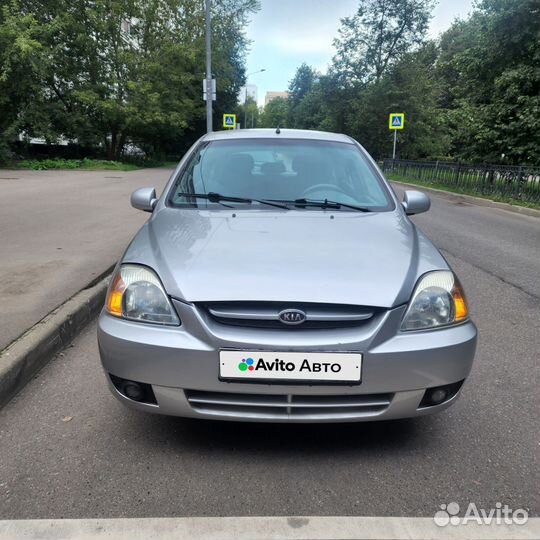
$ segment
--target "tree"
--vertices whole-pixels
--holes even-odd
[[[393,134],[388,128],[388,118],[390,112],[405,112],[406,129],[398,133],[398,154],[400,158],[415,159],[431,157],[442,157],[447,154],[450,142],[445,123],[444,113],[439,106],[440,87],[433,68],[437,59],[437,50],[434,43],[428,43],[420,49],[404,55],[381,79],[378,84],[371,84],[360,93],[352,106],[350,132],[356,138],[376,157],[383,158],[391,155]]]
[[[319,96],[314,90],[318,83],[319,74],[304,62],[297,70],[289,85],[289,119],[288,123],[290,127],[308,129],[316,127],[318,123],[317,117],[320,109]]]
[[[312,91],[314,83],[317,81],[318,75],[316,71],[305,63],[303,63],[298,68],[293,78],[290,82],[288,90],[290,102],[293,107],[299,104],[304,98],[308,94]]]
[[[242,124],[242,128],[254,128],[259,126],[259,109],[255,100],[251,96],[247,96],[245,103],[238,107],[238,121]]]
[[[289,104],[288,99],[280,97],[276,97],[266,104],[260,118],[260,127],[273,128],[279,127],[284,128],[288,127],[289,109]]]
[[[448,123],[452,136],[452,154],[462,159],[476,161],[497,161],[516,163],[540,163],[540,150],[535,119],[540,111],[540,9],[537,0],[525,0],[518,2],[509,2],[502,0],[482,0],[468,20],[456,22],[441,38],[441,50],[437,70],[445,90],[442,103],[448,110]]]
[[[23,80],[24,96],[9,97],[11,106],[15,105],[17,125],[10,133],[23,129],[28,135],[41,135],[50,139],[64,137],[82,144],[101,148],[109,158],[119,159],[127,142],[134,142],[153,155],[187,146],[204,128],[204,103],[201,98],[201,82],[204,77],[204,4],[199,0],[75,0],[67,3],[61,0],[12,0],[0,18],[0,38],[2,45],[0,59],[9,69],[2,69],[2,78],[16,89]],[[236,105],[237,92],[244,81],[244,57],[247,43],[243,31],[249,14],[258,7],[258,0],[214,0],[213,5],[213,70],[218,82],[218,99],[215,116]],[[19,64],[29,71],[22,74]]]
[[[39,74],[43,64],[42,48],[38,39],[39,29],[37,22],[31,13],[21,14],[15,2],[1,2],[0,7],[0,162],[5,161],[11,157],[10,144],[18,138],[19,133],[31,125],[35,126],[35,130],[46,137],[51,135],[46,112],[43,107],[43,97]]]
[[[334,61],[336,71],[340,73],[342,79],[349,83],[379,81],[388,68],[407,52],[424,41],[434,4],[434,0],[361,0],[356,14],[342,19],[338,35],[334,42],[337,51]]]
[[[405,112],[407,129],[399,133],[398,154],[404,158],[442,158],[522,164],[540,164],[540,145],[537,133],[537,119],[540,114],[540,6],[537,0],[510,2],[506,0],[479,0],[470,16],[464,20],[458,20],[434,42],[426,42],[425,34],[430,17],[431,0],[362,0],[356,14],[343,20],[336,43],[337,52],[327,75],[317,75],[306,64],[299,68],[291,84],[289,123],[292,127],[321,129],[348,133],[362,142],[377,158],[390,155],[392,134],[387,128],[388,113]]]

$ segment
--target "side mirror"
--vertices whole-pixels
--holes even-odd
[[[425,212],[430,209],[431,202],[429,197],[425,194],[419,191],[407,190],[404,194],[402,205],[405,210],[407,215],[413,215]]]
[[[157,197],[155,188],[146,187],[135,190],[131,195],[131,205],[135,208],[144,211],[148,212],[152,212],[157,202]]]

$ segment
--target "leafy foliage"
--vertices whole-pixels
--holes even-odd
[[[204,3],[196,0],[73,0],[67,3],[61,0],[11,0],[2,4],[0,23],[0,126],[2,130],[0,146],[6,154],[7,143],[22,132],[28,137],[39,136],[52,143],[61,137],[76,141],[85,146],[100,146],[109,159],[120,158],[127,143],[136,143],[152,156],[177,152],[189,145],[203,130],[205,113],[201,89],[205,63],[204,24]],[[249,14],[258,8],[258,0],[215,0],[213,16],[213,75],[218,79],[216,117],[224,110],[236,106],[236,97],[244,79],[244,56],[247,43],[243,31]]]
[[[259,118],[260,112],[256,102],[252,97],[248,96],[246,100],[244,95],[245,102],[238,106],[237,113],[237,121],[240,123],[242,128],[254,128],[259,127]]]
[[[260,127],[274,128],[279,127],[283,128],[290,127],[288,124],[289,108],[289,104],[287,99],[280,97],[276,97],[265,106],[260,118]]]
[[[22,160],[17,163],[17,168],[22,169],[42,170],[59,169],[107,170],[118,170],[127,171],[139,169],[141,167],[135,164],[106,160],[83,159],[79,160],[73,159],[68,159],[56,158],[54,159],[32,160]]]
[[[465,159],[522,163],[540,163],[540,147],[535,126],[540,110],[540,6],[536,0],[525,0],[518,2],[509,2],[501,0],[483,0],[469,19],[455,23],[441,38],[439,75],[444,85],[443,102],[448,109],[449,126],[453,132],[450,152]]]
[[[327,75],[321,75],[305,64],[300,66],[290,84],[290,99],[285,102],[271,102],[263,114],[263,119],[287,118],[288,127],[344,132],[356,137],[377,159],[391,155],[393,134],[387,129],[389,112],[405,112],[405,130],[398,133],[398,156],[410,159],[427,158],[526,164],[540,164],[540,140],[537,126],[540,115],[540,5],[537,0],[510,2],[506,0],[480,0],[466,20],[457,20],[436,41],[427,41],[426,33],[433,5],[432,0],[360,0],[357,13],[344,19],[335,42],[336,53]]]
[[[387,126],[389,112],[405,112],[406,129],[398,134],[398,156],[405,158],[436,158],[523,164],[540,164],[540,146],[537,125],[540,114],[540,5],[537,0],[478,0],[470,17],[456,22],[434,42],[425,38],[434,0],[359,0],[356,12],[343,19],[335,40],[336,54],[326,75],[305,64],[300,65],[289,86],[290,99],[275,99],[260,112],[252,101],[238,106],[237,97],[245,78],[244,65],[247,43],[244,32],[249,14],[258,8],[259,0],[213,0],[213,74],[218,81],[214,117],[219,129],[223,112],[237,112],[240,122],[255,126],[319,129],[347,133],[360,140],[378,159],[390,155],[393,141]],[[204,103],[201,98],[201,82],[204,77],[204,16],[202,0],[0,0],[0,162],[10,158],[17,137],[41,137],[51,144],[62,138],[99,150],[110,159],[119,159],[133,143],[155,158],[182,153],[204,129]]]
[[[337,51],[335,62],[337,70],[347,82],[378,82],[388,69],[407,52],[413,47],[422,43],[431,17],[431,11],[434,5],[434,0],[361,0],[355,15],[342,19],[338,35],[334,43]]]

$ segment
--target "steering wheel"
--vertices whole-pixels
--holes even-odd
[[[337,186],[333,184],[329,184],[321,183],[308,187],[302,194],[304,198],[308,198],[307,196],[312,193],[319,191],[330,191],[347,195],[344,191]]]

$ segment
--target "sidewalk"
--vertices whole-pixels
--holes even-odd
[[[130,193],[139,187],[154,186],[159,194],[173,170],[160,168],[131,171],[60,171],[0,170],[0,296],[2,300],[0,323],[0,350],[6,346],[60,304],[84,287],[116,262],[133,235],[150,215],[131,208],[129,200]]]

